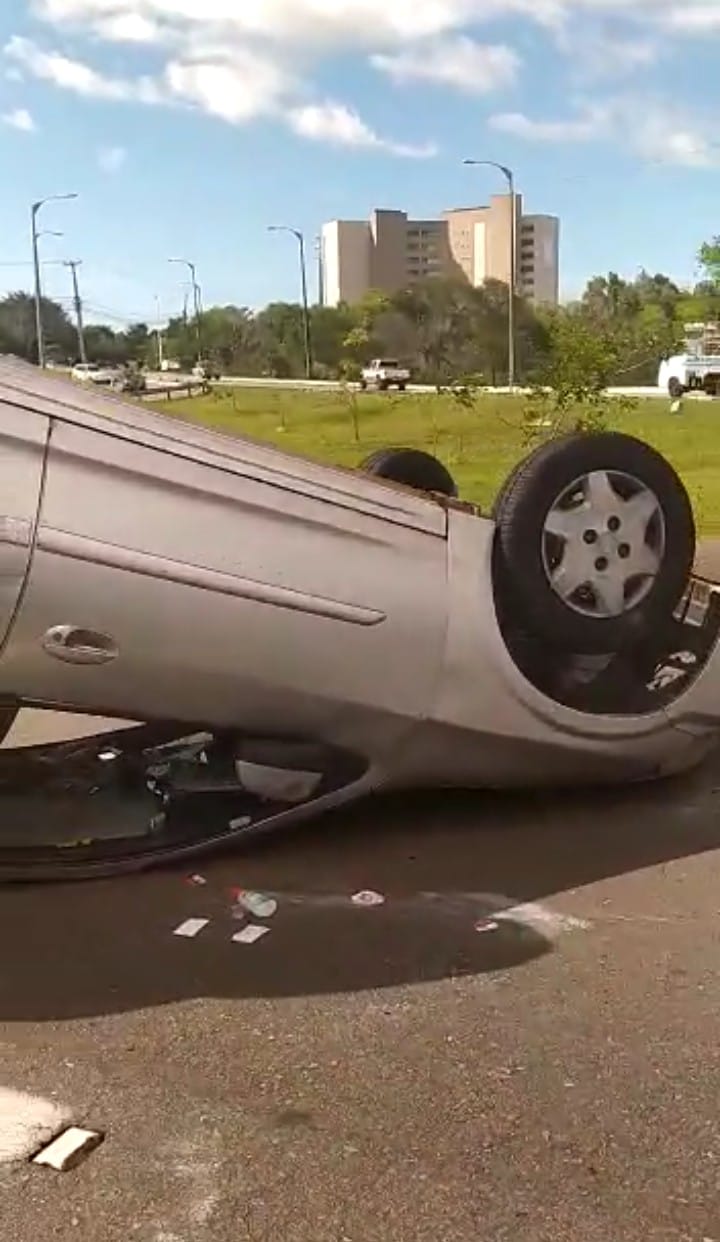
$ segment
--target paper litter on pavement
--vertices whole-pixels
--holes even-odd
[[[276,900],[262,893],[237,888],[232,890],[232,896],[235,904],[243,910],[257,918],[270,918],[277,912],[278,904]]]
[[[252,944],[270,932],[270,928],[266,926],[262,926],[255,924],[249,924],[231,937],[234,943],[248,944]]]
[[[364,890],[354,894],[351,899],[355,905],[364,906],[378,906],[385,903],[385,897],[380,893],[370,890]]]
[[[104,1136],[101,1132],[90,1131],[77,1127],[70,1127],[33,1158],[33,1163],[47,1166],[61,1172],[68,1171],[74,1168],[93,1150],[103,1142]]]
[[[181,923],[173,932],[174,935],[188,938],[192,938],[196,936],[208,925],[210,920],[205,918],[190,918]]]

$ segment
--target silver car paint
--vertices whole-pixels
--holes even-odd
[[[582,715],[548,700],[521,676],[506,649],[495,616],[491,572],[494,523],[434,499],[347,471],[329,468],[265,445],[219,435],[44,375],[31,367],[0,361],[0,430],[11,447],[0,467],[4,515],[29,520],[41,500],[28,581],[16,557],[3,600],[7,617],[21,603],[0,666],[0,694],[83,712],[135,719],[179,719],[262,732],[301,733],[365,754],[371,769],[359,788],[421,784],[496,786],[647,778],[696,763],[717,736],[718,714],[708,711],[689,737],[661,712],[639,718]],[[16,437],[22,418],[36,421],[27,445]],[[43,420],[52,423],[42,486]],[[703,679],[718,682],[717,653]],[[682,699],[672,711],[675,724],[683,719]]]

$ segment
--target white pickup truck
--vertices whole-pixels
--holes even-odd
[[[682,352],[661,360],[658,376],[658,386],[667,391],[671,398],[678,399],[690,391],[703,391],[712,397],[720,394],[720,327],[716,324],[690,323],[685,326],[685,338]]]
[[[397,360],[391,359],[375,359],[362,371],[360,386],[364,390],[370,387],[385,391],[392,387],[397,387],[399,391],[405,391],[411,377],[408,369],[401,366]]]

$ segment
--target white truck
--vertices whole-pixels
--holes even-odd
[[[720,395],[720,326],[716,323],[690,323],[685,326],[684,352],[662,359],[658,376],[658,387],[666,390],[674,401],[690,391],[703,391],[712,396]]]
[[[396,386],[399,391],[404,391],[410,381],[410,371],[394,359],[376,359],[363,369],[360,382],[361,389],[365,390],[371,387],[384,391]]]

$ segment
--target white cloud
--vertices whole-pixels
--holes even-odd
[[[13,36],[5,46],[5,55],[36,77],[53,83],[57,86],[82,96],[112,100],[134,100],[145,103],[155,103],[159,101],[159,93],[154,83],[148,77],[129,80],[106,77],[84,63],[67,57],[57,52],[45,52],[29,39]]]
[[[487,94],[513,84],[521,65],[520,56],[506,45],[484,45],[466,36],[422,42],[398,53],[379,53],[371,56],[371,63],[398,83],[419,80],[453,87],[470,94]]]
[[[519,112],[496,114],[489,119],[489,126],[495,130],[531,141],[546,143],[562,143],[585,142],[602,136],[607,132],[609,117],[604,108],[600,107],[586,109],[580,116],[556,120],[535,120]]]
[[[238,48],[230,55],[217,52],[204,58],[172,61],[166,68],[165,79],[169,92],[179,100],[190,102],[212,115],[234,124],[244,123],[257,117],[273,113],[293,88],[294,80],[277,61],[245,48]]]
[[[513,48],[481,39],[493,21],[511,19],[545,27],[568,64],[568,81],[587,84],[620,73],[637,75],[652,64],[657,54],[680,56],[679,42],[707,39],[720,30],[720,0],[522,0],[28,0],[33,15],[62,31],[63,51],[45,50],[26,38],[12,38],[7,48],[12,67],[89,98],[191,106],[236,125],[264,116],[274,117],[310,139],[410,155],[428,151],[378,136],[347,102],[324,103],[313,94],[313,69],[337,54],[371,59],[375,67],[396,81],[430,82],[480,97],[513,84],[521,62]],[[600,105],[567,118],[540,120],[518,113],[504,113],[493,120],[496,129],[541,141],[585,141],[618,129],[617,122],[606,122]],[[106,73],[72,55],[73,34],[84,40],[89,34],[112,46],[147,48],[165,59],[152,78]],[[646,139],[636,145],[653,149],[664,143],[673,158],[701,159],[690,151],[691,123],[672,124],[664,137],[640,124]],[[620,135],[626,144],[633,141],[631,133]]]
[[[491,128],[531,142],[560,144],[609,140],[619,149],[628,150],[648,162],[693,168],[720,167],[720,144],[714,141],[714,123],[712,118],[691,118],[683,116],[681,107],[654,98],[638,96],[619,96],[594,105],[586,105],[574,116],[554,120],[534,119],[522,113],[495,114],[489,122]]]
[[[15,129],[22,132],[30,133],[35,131],[36,126],[32,116],[28,110],[24,108],[19,108],[4,114],[1,119],[4,125]]]
[[[99,150],[97,155],[98,165],[102,171],[109,173],[114,173],[119,171],[124,165],[127,159],[127,153],[126,149],[120,146],[106,146]]]
[[[114,12],[105,17],[100,17],[95,23],[95,31],[103,38],[111,42],[125,43],[148,44],[159,42],[162,38],[161,27],[138,12]]]
[[[370,149],[378,149],[409,158],[429,158],[437,153],[433,145],[417,146],[399,143],[380,137],[353,111],[342,104],[329,101],[319,105],[308,105],[291,109],[287,117],[293,131],[303,137],[318,141],[326,141],[341,146]]]

